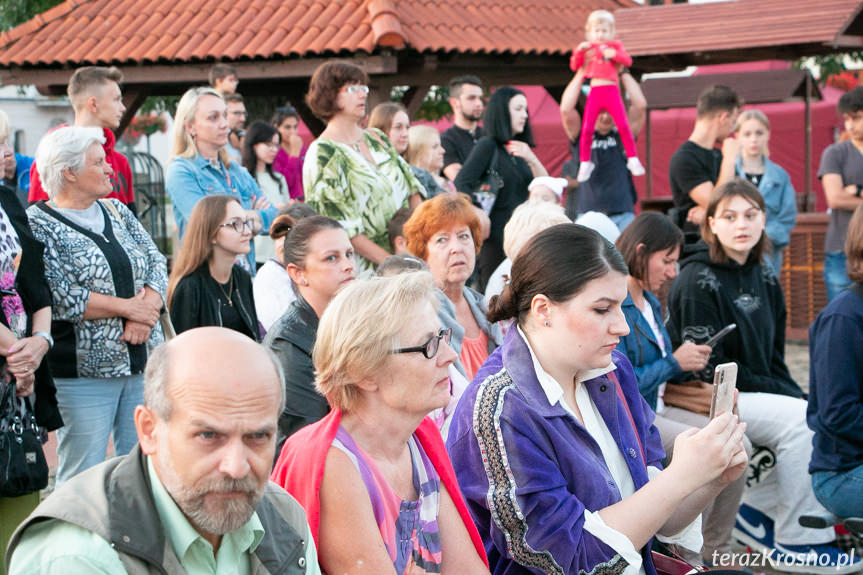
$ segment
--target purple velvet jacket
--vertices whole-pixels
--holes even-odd
[[[559,403],[551,407],[535,373],[527,346],[516,329],[510,329],[504,344],[491,355],[462,396],[452,420],[447,446],[463,494],[478,528],[494,575],[533,574],[620,574],[628,563],[605,543],[584,529],[584,509],[596,512],[622,499],[595,440]],[[628,401],[639,437],[616,393],[615,384],[605,375],[583,382],[626,460],[637,490],[649,480],[638,439],[646,450],[647,464],[660,468],[664,453],[658,432],[653,425],[654,414],[640,395],[632,366],[623,354],[615,350],[612,356],[623,392]],[[652,540],[641,552],[646,575],[656,575],[649,551]]]

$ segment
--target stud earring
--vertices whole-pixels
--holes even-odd
[[[549,320],[545,320],[544,324],[546,328],[547,327],[551,327],[551,322]]]

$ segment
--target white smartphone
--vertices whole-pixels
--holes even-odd
[[[734,361],[716,366],[714,373],[714,385],[711,403],[710,414],[710,419],[723,412],[732,412],[734,405],[734,393],[738,371],[738,366]]]

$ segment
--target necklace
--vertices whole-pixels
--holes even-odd
[[[233,290],[233,273],[230,277],[228,290],[226,293],[222,285],[217,280],[216,283],[222,293],[225,297],[229,306],[233,307],[233,303],[231,297]]]

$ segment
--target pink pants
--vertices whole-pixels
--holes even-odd
[[[607,111],[613,119],[621,138],[627,158],[632,158],[637,156],[635,144],[628,122],[622,99],[617,85],[610,84],[591,87],[585,108],[583,121],[579,144],[579,155],[581,163],[590,161],[591,151],[596,121],[601,111]]]

